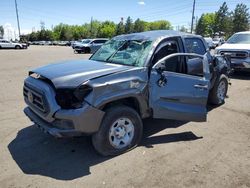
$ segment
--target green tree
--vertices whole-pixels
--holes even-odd
[[[235,9],[233,13],[233,33],[241,31],[245,31],[249,29],[250,29],[249,26],[250,22],[249,24],[250,17],[249,10],[246,5],[241,3],[242,4],[237,4]]]
[[[196,34],[198,34],[204,36],[211,36],[209,37],[213,36],[215,31],[214,32],[215,22],[215,13],[205,13],[207,14],[202,14],[198,21],[196,28]]]
[[[116,35],[120,35],[125,33],[125,27],[122,21],[121,21],[117,24],[116,29]]]
[[[4,29],[3,26],[0,26],[0,38],[3,38],[4,33]]]
[[[215,17],[214,32],[217,33],[225,33],[226,36],[231,35],[232,26],[231,13],[230,13],[227,5],[225,1],[216,13],[215,12]]]
[[[125,26],[125,33],[127,33],[128,34],[133,32],[133,26],[134,28],[133,23],[133,21],[130,16],[129,16],[126,21]]]
[[[114,36],[116,31],[116,26],[114,22],[108,21],[106,21],[102,23],[99,29],[98,34],[97,36],[99,37],[110,38]]]
[[[147,29],[146,22],[141,20],[138,18],[134,23],[134,32],[142,32],[146,30]]]
[[[172,29],[170,22],[165,20],[158,20],[160,21],[149,22],[148,25],[148,29],[151,30],[167,30]]]

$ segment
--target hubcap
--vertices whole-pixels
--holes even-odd
[[[224,99],[226,94],[226,85],[225,81],[221,81],[219,84],[217,92],[217,96],[221,103]]]
[[[128,146],[131,142],[134,136],[134,126],[131,120],[127,118],[120,118],[116,120],[112,125],[109,132],[109,139],[110,143],[114,148],[121,149]]]

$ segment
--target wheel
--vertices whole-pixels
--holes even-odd
[[[225,75],[221,75],[217,81],[216,81],[214,86],[210,93],[209,100],[210,103],[212,104],[219,105],[223,103],[224,103],[225,98],[226,98],[228,87],[228,81],[226,76]]]
[[[125,106],[114,106],[116,107],[109,108],[106,112],[103,120],[100,127],[99,131],[92,136],[92,142],[95,149],[98,153],[104,156],[113,155],[118,155],[127,151],[128,151],[137,146],[141,139],[143,130],[143,126],[142,121],[138,113],[133,109],[129,107]]]
[[[84,51],[84,53],[90,53],[91,52],[90,48],[85,48]]]
[[[15,45],[15,49],[20,49],[21,47],[17,45],[16,47]]]

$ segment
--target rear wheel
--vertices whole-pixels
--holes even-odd
[[[92,141],[93,145],[97,152],[104,156],[113,155],[117,155],[125,152],[137,146],[141,139],[143,130],[143,127],[141,119],[138,113],[133,109],[129,107],[125,106],[117,106],[108,109],[103,120],[99,131],[92,136]]]
[[[210,92],[209,101],[212,104],[219,105],[223,103],[224,103],[225,98],[226,98],[228,87],[228,81],[226,76],[225,75],[221,75],[219,79],[216,82],[213,88]]]
[[[91,49],[87,47],[87,48],[84,49],[84,53],[90,53],[91,51]]]

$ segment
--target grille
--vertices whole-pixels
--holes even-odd
[[[29,105],[31,105],[36,108],[43,113],[46,113],[47,111],[46,105],[44,104],[46,104],[44,98],[42,94],[26,86],[24,86],[23,89],[23,93],[25,100],[26,101],[27,101]]]
[[[248,52],[242,51],[221,51],[220,54],[223,55],[226,53],[230,54],[231,56],[231,58],[242,59],[244,59],[248,57]]]

